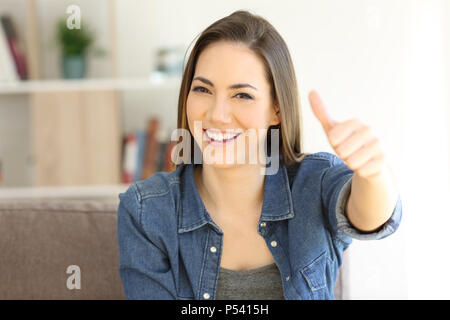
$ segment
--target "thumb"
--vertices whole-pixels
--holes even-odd
[[[320,122],[322,126],[326,133],[337,123],[328,113],[318,93],[314,90],[312,90],[309,94],[309,99],[311,106],[313,112],[315,116]]]

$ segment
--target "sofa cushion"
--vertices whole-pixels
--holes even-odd
[[[28,200],[9,200],[0,202],[0,251],[2,255],[0,266],[0,299],[123,299],[124,295],[118,271],[119,259],[117,237],[117,212],[118,200],[60,200],[30,199]]]

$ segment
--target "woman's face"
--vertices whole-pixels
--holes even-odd
[[[203,50],[198,59],[192,83],[187,100],[187,115],[189,127],[202,152],[203,162],[221,167],[229,167],[237,164],[248,163],[254,164],[255,158],[259,164],[264,154],[264,144],[268,127],[279,123],[279,118],[275,111],[271,96],[271,89],[266,77],[263,63],[257,55],[243,44],[222,41],[211,44]]]

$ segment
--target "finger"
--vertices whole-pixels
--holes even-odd
[[[328,133],[334,126],[337,122],[333,119],[331,117],[328,113],[324,104],[321,98],[318,93],[314,90],[312,90],[309,94],[309,99],[312,109],[313,112],[315,116],[320,122],[326,133]]]
[[[369,143],[370,141],[374,139],[371,128],[368,126],[363,125],[355,131],[346,139],[338,145],[335,148],[336,153],[340,158],[344,160],[346,159],[359,149],[365,144]]]
[[[353,170],[358,170],[366,165],[372,158],[377,158],[383,153],[381,148],[379,139],[375,138],[363,146],[351,155],[345,160],[346,164]]]
[[[365,125],[355,118],[336,124],[328,133],[328,138],[332,147],[336,147],[342,143],[347,139],[355,132]]]
[[[381,173],[383,172],[384,168],[386,168],[386,162],[384,154],[381,154],[381,155],[375,158],[373,158],[362,167],[356,171],[356,175],[357,173],[360,177],[367,178],[373,178],[377,176]]]

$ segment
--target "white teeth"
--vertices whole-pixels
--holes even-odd
[[[236,136],[238,134],[225,134],[224,137],[226,139],[230,139]]]
[[[238,135],[240,133],[233,133],[235,134],[229,133],[224,134],[212,132],[207,130],[206,132],[208,136],[212,139],[217,141],[221,141],[231,139]]]

